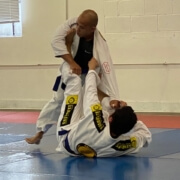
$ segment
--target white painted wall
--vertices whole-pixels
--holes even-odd
[[[59,24],[63,23],[67,15],[69,17],[78,16],[81,11],[88,8],[93,9],[99,14],[99,23],[98,27],[101,31],[108,43],[112,56],[115,65],[115,69],[119,86],[121,98],[134,107],[135,111],[148,112],[180,112],[180,38],[180,0],[82,0],[68,0],[64,1],[60,0],[22,0],[23,38],[0,38],[0,108],[9,109],[41,109],[44,104],[51,98],[52,94],[51,90],[58,70],[58,66],[50,64],[60,64],[61,60],[55,59],[50,44],[51,39],[56,28]],[[66,3],[67,1],[68,11],[66,11]],[[4,65],[13,65],[11,66],[2,66]],[[40,66],[36,65],[43,64]]]
[[[0,108],[7,109],[41,109],[44,104],[51,98],[52,94],[51,90],[58,71],[58,66],[36,66],[39,64],[60,64],[61,60],[54,58],[54,54],[51,47],[50,43],[56,29],[58,25],[62,23],[66,18],[66,6],[65,1],[57,0],[52,0],[51,2],[48,0],[22,0],[22,15],[23,37],[17,38],[0,38],[0,104]],[[12,65],[12,66],[1,66],[4,65]],[[20,65],[27,65],[23,66]]]
[[[115,64],[120,90],[121,97],[124,99],[138,111],[157,112],[180,112],[180,42],[180,1],[176,0],[104,0],[104,21],[105,27],[104,29],[106,38],[110,47],[111,53]]]

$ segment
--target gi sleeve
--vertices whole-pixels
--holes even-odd
[[[51,45],[54,51],[55,57],[60,57],[65,54],[69,54],[69,51],[68,53],[67,48],[65,44],[65,36],[66,36],[68,31],[76,25],[77,18],[78,17],[74,18],[68,20],[63,24],[58,27],[51,43]]]
[[[137,145],[136,152],[143,147],[147,147],[150,143],[152,141],[152,137],[151,133],[144,123],[142,121],[138,121],[134,128],[134,134],[133,132],[131,136],[136,137],[137,141]]]
[[[98,30],[96,30],[95,33],[93,54],[96,59],[99,60],[100,70],[101,78],[101,82],[98,86],[99,89],[109,95],[111,100],[119,100],[119,90],[118,85],[115,74],[113,64],[109,50],[108,46],[106,42]]]
[[[104,97],[101,103],[103,110],[109,113],[110,115],[114,113],[115,110],[110,106],[110,97]]]

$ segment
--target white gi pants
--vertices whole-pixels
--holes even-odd
[[[66,88],[64,92],[64,97],[58,122],[58,127],[63,126],[67,127],[64,129],[68,130],[68,125],[72,126],[74,124],[80,120],[81,119],[87,116],[88,113],[92,114],[91,109],[90,111],[90,106],[97,103],[100,103],[98,98],[97,91],[97,85],[100,81],[100,80],[97,74],[94,70],[90,70],[86,77],[85,84],[85,89],[84,91],[81,85],[82,84],[80,76],[76,75],[77,74],[70,73],[69,65],[66,63],[67,64],[63,64],[62,75],[62,82],[66,84]],[[70,122],[69,123],[67,119],[69,115],[70,117],[69,118]],[[69,114],[71,110],[72,114],[70,115]],[[74,104],[74,107],[70,106]],[[64,120],[64,125],[63,122],[63,118]],[[69,109],[68,107],[69,104]]]
[[[86,77],[85,84],[85,91],[83,96],[81,84],[81,79],[78,75],[69,73],[69,74],[65,74],[66,73],[62,72],[62,77],[63,77],[64,73],[65,75],[65,78],[62,78],[65,84],[66,84],[66,88],[64,94],[64,100],[62,106],[60,115],[57,126],[57,139],[59,143],[59,144],[56,150],[62,152],[70,153],[71,156],[75,153],[69,149],[69,145],[66,138],[69,131],[77,130],[78,132],[79,133],[75,133],[78,137],[79,135],[78,135],[82,130],[82,132],[86,132],[87,127],[85,127],[89,125],[89,122],[93,120],[93,114],[91,108],[92,105],[100,103],[99,102],[99,101],[97,93],[97,85],[100,81],[98,76],[96,72],[92,70],[90,70],[87,75]],[[67,147],[63,145],[65,140],[66,142]],[[73,132],[71,136],[75,136]],[[81,125],[80,126],[77,124],[81,123]],[[63,148],[67,148],[66,150]],[[82,134],[81,136],[82,139]]]
[[[61,87],[61,86],[63,82],[62,78],[58,87],[57,92],[54,92],[53,98],[45,105],[41,111],[39,116],[37,120],[36,126],[37,132],[43,131],[45,134],[51,126],[57,123],[58,120],[60,115],[61,108],[64,98],[64,91]],[[60,70],[62,74],[63,73],[66,71],[69,72],[70,70],[69,66],[65,61],[61,66]],[[85,74],[81,74],[82,84],[84,84]],[[62,72],[62,70],[63,68],[64,72]]]

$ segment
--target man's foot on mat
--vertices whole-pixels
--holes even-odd
[[[41,132],[37,133],[35,136],[28,138],[26,138],[25,141],[29,144],[40,144],[40,142],[43,136],[43,132]]]

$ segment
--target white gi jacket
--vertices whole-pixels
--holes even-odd
[[[102,74],[101,81],[101,82],[98,87],[100,90],[104,92],[110,96],[111,100],[120,100],[119,97],[119,91],[117,82],[114,70],[112,61],[107,44],[106,42],[98,30],[96,28],[94,35],[93,55],[96,60],[99,61],[100,69],[100,73]],[[76,28],[77,17],[66,21],[63,25],[59,26],[55,35],[52,41],[52,45],[55,55],[55,57],[60,57],[65,54],[69,54],[66,47],[65,42],[65,37],[67,33],[67,31],[71,28]],[[72,46],[72,55],[74,58],[76,54],[78,49],[80,37],[76,34],[74,37],[74,40]]]
[[[138,152],[143,146],[147,146],[151,141],[151,133],[142,121],[138,121],[130,132],[122,135],[115,139],[111,137],[110,133],[109,116],[112,112],[109,106],[109,99],[107,98],[102,101],[103,108],[100,104],[97,94],[97,86],[100,80],[96,72],[91,70],[87,74],[85,82],[85,91],[82,104],[82,94],[81,81],[80,77],[75,74],[70,74],[64,65],[63,66],[62,80],[66,85],[64,96],[64,101],[62,106],[59,120],[57,126],[57,137],[59,144],[56,150],[72,156],[81,156],[83,155],[89,157],[109,157],[120,156],[126,154]],[[82,108],[84,116],[81,116],[81,112]]]

